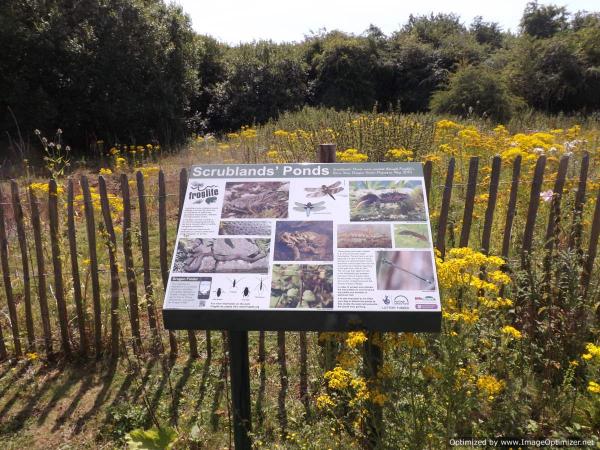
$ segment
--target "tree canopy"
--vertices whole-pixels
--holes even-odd
[[[113,143],[160,142],[167,145],[181,142],[190,133],[225,132],[245,124],[260,123],[308,104],[351,110],[396,109],[407,112],[434,110],[456,114],[484,114],[497,120],[507,120],[516,107],[528,107],[551,113],[590,112],[600,108],[600,13],[590,12],[569,13],[564,7],[528,3],[523,13],[519,34],[504,32],[498,24],[478,17],[467,27],[456,14],[409,16],[407,23],[389,36],[372,24],[361,36],[337,31],[310,34],[301,42],[283,44],[265,41],[230,46],[194,32],[189,18],[179,6],[156,0],[17,0],[0,4],[0,126],[3,136],[16,134],[15,118],[26,137],[36,128],[49,131],[61,127],[72,146],[84,154],[98,139]]]

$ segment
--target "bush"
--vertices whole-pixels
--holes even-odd
[[[450,78],[447,89],[436,92],[432,97],[430,104],[432,111],[439,113],[446,113],[458,115],[473,115],[490,118],[495,121],[504,122],[509,120],[514,110],[520,105],[521,101],[510,94],[504,82],[495,72],[483,65],[462,67],[454,74]]]

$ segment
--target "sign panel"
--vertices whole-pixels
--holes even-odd
[[[394,331],[440,331],[441,309],[422,168],[420,163],[379,163],[347,164],[328,164],[207,165],[192,167],[181,218],[163,309],[165,327],[173,329],[307,330],[344,330],[361,328]]]

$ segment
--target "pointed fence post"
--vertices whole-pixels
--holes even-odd
[[[54,294],[56,299],[61,339],[61,346],[66,355],[70,356],[71,352],[68,323],[68,317],[65,298],[64,297],[64,289],[62,269],[62,264],[61,243],[59,237],[58,193],[56,180],[51,179],[48,185],[48,209],[50,233],[52,259],[54,276]]]
[[[25,308],[26,327],[28,342],[28,350],[33,353],[36,348],[34,327],[31,300],[31,290],[30,269],[29,265],[27,241],[24,224],[24,216],[20,198],[19,186],[15,180],[11,180],[11,192],[12,204],[16,226],[20,249],[23,274],[23,297]]]
[[[120,332],[119,315],[119,279],[117,263],[117,244],[106,185],[104,177],[100,175],[99,180],[99,190],[101,202],[101,208],[105,226],[108,236],[107,244],[109,256],[109,260],[111,287],[111,308],[110,312],[111,334],[111,356],[117,359],[119,352],[119,336]]]
[[[98,270],[97,252],[96,231],[94,212],[94,208],[91,195],[88,178],[82,175],[80,182],[83,194],[84,206],[88,243],[90,266],[90,275],[92,283],[94,334],[95,355],[98,360],[101,356],[102,350],[102,333],[101,310],[100,288]]]
[[[137,280],[134,265],[132,246],[132,233],[131,206],[129,184],[128,179],[126,174],[121,174],[120,181],[121,193],[123,201],[123,250],[125,262],[125,271],[127,280],[129,299],[129,315],[133,339],[134,353],[139,354],[142,348],[139,319],[139,312],[137,288]]]
[[[168,281],[167,250],[167,228],[166,205],[166,187],[164,174],[162,170],[159,170],[158,179],[159,194],[158,198],[159,202],[159,255],[161,274],[164,292],[166,292]],[[177,343],[177,336],[173,330],[168,330],[170,349],[170,354],[171,358],[175,358],[178,352]]]
[[[84,311],[78,260],[76,234],[76,230],[74,204],[74,184],[72,179],[68,179],[67,207],[67,231],[69,243],[69,247],[71,267],[71,273],[73,285],[73,295],[76,308],[78,329],[80,338],[80,353],[84,356],[87,354],[88,346],[85,322],[86,315]]]
[[[8,243],[5,224],[4,209],[5,211],[4,205],[0,205],[0,258],[3,275],[4,287],[11,325],[11,329],[13,337],[14,349],[15,357],[18,358],[22,356],[22,352],[19,331],[19,327],[17,311],[12,289],[12,283],[9,270],[8,253]],[[4,193],[0,189],[0,203],[5,203]]]
[[[178,222],[177,229],[179,229],[184,202],[187,189],[188,177],[187,171],[185,168],[180,170],[179,179],[179,197]],[[196,335],[194,330],[187,330],[188,338],[190,349],[190,355],[193,359],[198,357],[198,347]],[[206,340],[206,345],[207,357],[212,354],[211,343],[211,330],[205,330]]]

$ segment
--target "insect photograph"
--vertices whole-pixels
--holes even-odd
[[[292,208],[296,211],[303,211],[306,213],[306,217],[310,217],[311,212],[323,211],[327,208],[324,207],[325,203],[324,201],[319,201],[321,202],[313,203],[309,202],[305,203],[295,202],[295,206]]]
[[[426,221],[422,182],[418,180],[396,181],[350,181],[350,221]]]
[[[394,224],[394,233],[395,247],[400,248],[431,248],[431,244],[429,238],[429,230],[427,224],[413,224]]]
[[[431,251],[382,251],[377,253],[377,261],[376,265],[377,279],[377,290],[435,290],[435,278]]]
[[[338,181],[330,185],[322,185],[319,187],[306,187],[303,189],[307,192],[306,197],[311,198],[318,198],[328,196],[335,200],[337,199],[334,195],[344,190],[344,188],[341,181]]]

